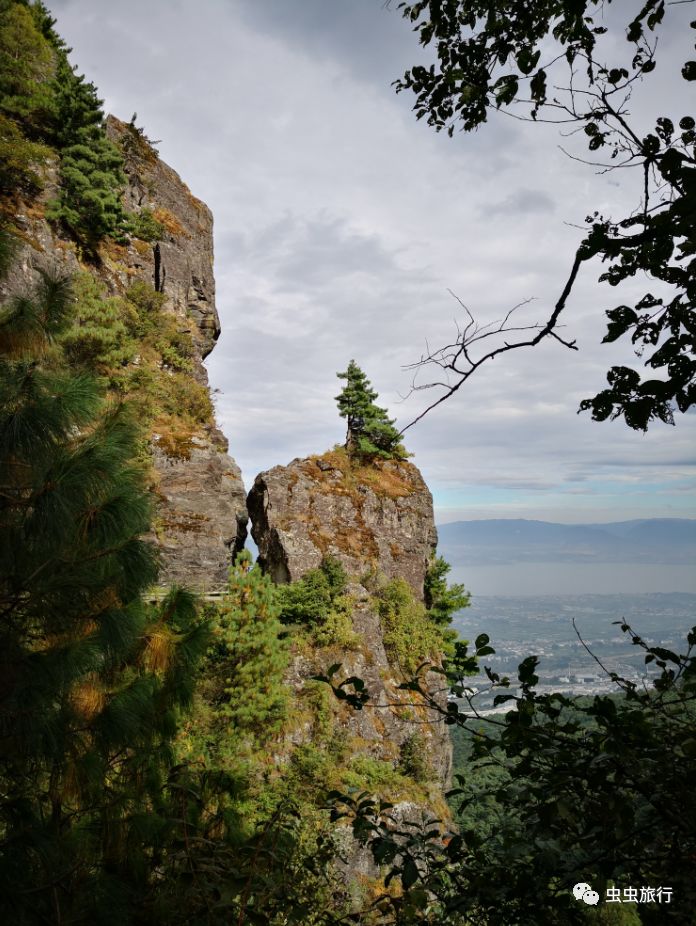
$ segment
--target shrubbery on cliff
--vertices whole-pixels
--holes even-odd
[[[28,3],[17,0],[0,0],[0,143],[9,157],[0,173],[0,191],[34,193],[41,187],[41,178],[35,167],[51,150],[59,155],[60,183],[57,196],[49,207],[48,216],[63,225],[90,253],[104,236],[122,237],[128,229],[128,220],[120,200],[125,182],[120,151],[106,138],[103,111],[95,87],[75,71],[68,58],[69,50],[53,28],[55,21],[41,2]]]

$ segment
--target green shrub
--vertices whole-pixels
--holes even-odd
[[[294,623],[312,626],[322,623],[334,603],[344,590],[346,583],[346,576],[339,562],[332,558],[325,558],[319,568],[308,571],[302,579],[279,588],[281,607],[281,619],[283,623]]]
[[[470,605],[470,595],[462,584],[456,584],[449,586],[446,578],[451,569],[451,565],[440,555],[432,558],[426,573],[424,588],[424,596],[430,619],[440,626],[446,626],[450,624],[454,613]]]
[[[129,332],[127,323],[129,310],[121,298],[104,296],[104,287],[86,271],[75,276],[73,290],[75,297],[72,324],[62,335],[60,341],[66,357],[71,364],[89,369],[100,374],[114,373],[135,357],[138,345]]]
[[[339,596],[334,602],[321,621],[317,622],[313,627],[312,638],[315,645],[320,647],[327,646],[334,646],[343,649],[355,649],[361,640],[354,630],[352,621],[353,599],[349,596]]]
[[[427,755],[427,741],[423,733],[415,732],[408,737],[401,745],[399,751],[400,755],[399,770],[405,775],[420,783],[426,783],[432,779],[433,775],[432,768]]]
[[[384,585],[377,593],[375,600],[375,606],[382,625],[384,645],[391,662],[396,663],[405,675],[412,675],[423,662],[439,659],[446,648],[447,642],[442,632],[429,618],[425,606],[415,599],[411,588],[405,580],[397,578]]]
[[[51,151],[45,146],[27,139],[14,121],[0,113],[0,195],[7,195],[17,191],[29,196],[34,196],[43,188],[43,182],[37,167],[46,161]]]
[[[195,354],[194,344],[189,333],[180,329],[181,319],[163,308],[167,297],[142,281],[135,281],[126,293],[126,298],[132,309],[130,316],[131,333],[141,345],[156,352],[164,365],[175,371],[190,373],[193,369],[192,359]]]
[[[345,571],[338,560],[330,556],[324,558],[319,568],[308,571],[301,580],[278,588],[282,623],[299,625],[310,630],[312,644],[316,646],[338,646],[346,648],[355,647],[359,639],[353,630],[351,616],[353,604],[351,597],[344,593],[347,583]]]
[[[288,662],[288,644],[282,639],[276,590],[269,577],[263,575],[258,566],[252,566],[250,553],[244,551],[238,555],[229,577],[222,602],[213,615],[211,623],[212,644],[204,668],[206,698],[211,706],[215,719],[222,723],[229,736],[252,735],[261,742],[278,732],[282,725],[287,704],[287,690],[282,677]]]
[[[137,326],[133,332],[139,337],[144,337],[153,333],[157,327],[157,322],[166,299],[165,294],[157,291],[150,285],[142,281],[135,281],[128,289],[127,297],[137,311]]]
[[[373,792],[396,791],[402,783],[400,774],[391,762],[366,755],[357,755],[350,761],[349,766],[343,776],[344,782],[348,787],[367,790]]]
[[[161,405],[161,410],[170,415],[187,419],[194,425],[204,424],[210,421],[213,414],[213,409],[208,389],[205,385],[194,382],[188,374],[180,373],[165,373],[159,378]]]
[[[163,236],[165,230],[163,224],[156,220],[152,212],[149,208],[144,208],[139,212],[129,217],[129,224],[132,235],[146,242],[154,242],[160,240]]]

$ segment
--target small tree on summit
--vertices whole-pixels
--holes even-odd
[[[374,404],[377,394],[372,388],[370,382],[355,361],[351,360],[346,371],[336,374],[340,378],[346,380],[346,385],[336,399],[341,417],[347,418],[346,448],[351,455],[362,458],[405,459],[407,455],[401,442],[401,435],[394,425],[394,421],[388,417],[386,410]]]

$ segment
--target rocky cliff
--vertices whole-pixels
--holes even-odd
[[[431,496],[418,469],[408,462],[384,461],[358,468],[351,466],[344,452],[339,450],[304,460],[297,459],[286,467],[278,466],[258,476],[247,500],[261,565],[278,582],[294,581],[319,564],[324,556],[331,555],[339,559],[348,574],[361,575],[374,567],[389,578],[401,577],[407,581],[418,598],[422,600],[425,572],[437,543]]]
[[[436,543],[431,496],[417,468],[406,461],[382,461],[359,467],[340,449],[329,453],[274,468],[258,476],[247,502],[262,566],[279,584],[299,580],[329,556],[338,560],[350,578],[347,590],[350,603],[350,644],[296,645],[287,680],[296,694],[296,725],[287,731],[286,760],[298,744],[322,744],[320,727],[330,713],[333,738],[342,742],[347,757],[364,757],[379,764],[380,773],[400,767],[402,745],[416,733],[428,760],[432,783],[407,785],[400,798],[403,812],[412,819],[424,809],[445,813],[440,787],[448,782],[452,752],[446,728],[397,687],[407,674],[389,649],[375,597],[376,584],[399,578],[407,583],[416,602],[422,602],[425,577]],[[127,179],[124,203],[141,226],[121,244],[109,239],[87,260],[73,241],[61,236],[44,214],[58,182],[55,164],[46,164],[43,192],[30,203],[21,204],[14,221],[23,243],[9,287],[15,291],[31,284],[40,270],[91,276],[112,298],[126,298],[136,283],[146,284],[181,335],[191,339],[192,351],[186,373],[174,374],[162,357],[150,359],[162,379],[179,374],[186,390],[200,389],[207,398],[207,375],[202,361],[212,349],[221,330],[214,297],[212,216],[136,128],[109,117],[108,134],[123,152]],[[183,435],[169,432],[152,416],[153,489],[159,502],[153,533],[163,553],[163,583],[175,581],[205,589],[219,588],[225,581],[228,564],[246,539],[247,503],[239,469],[228,455],[226,442],[209,411]],[[357,712],[333,703],[320,719],[315,698],[329,695],[325,685],[319,695],[309,680],[335,662],[341,662],[345,673],[363,678],[372,696],[370,708]],[[136,354],[129,362],[135,367],[142,361]]]
[[[379,583],[391,579],[404,579],[418,602],[423,600],[425,575],[437,543],[431,495],[417,467],[406,461],[377,461],[367,466],[353,465],[342,448],[322,455],[293,461],[287,466],[278,466],[257,476],[247,502],[261,565],[278,582],[296,581],[320,565],[326,555],[337,559],[351,578],[352,627],[358,642],[353,648],[324,655],[324,659],[342,663],[343,673],[362,677],[371,695],[371,708],[359,712],[344,711],[341,721],[346,735],[355,739],[356,748],[378,759],[397,762],[403,741],[418,733],[435,777],[445,787],[451,771],[451,742],[445,725],[397,687],[406,675],[385,646],[385,632],[372,594]],[[294,660],[291,682],[298,691],[312,675],[327,668],[316,654],[299,656]],[[429,677],[434,690],[438,678]]]
[[[45,216],[47,203],[54,197],[58,180],[55,162],[45,165],[43,193],[30,203],[20,203],[14,222],[23,243],[13,272],[3,288],[16,291],[32,283],[40,269],[69,274],[87,271],[112,295],[123,295],[135,281],[143,281],[163,296],[163,310],[175,317],[178,330],[192,339],[191,376],[194,382],[207,389],[207,373],[201,361],[213,348],[220,331],[213,272],[213,220],[209,209],[193,195],[177,173],[165,164],[140,131],[110,116],[107,123],[107,133],[123,152],[127,182],[124,198],[127,208],[137,216],[148,216],[152,231],[145,239],[134,235],[123,245],[109,240],[94,258],[84,261],[73,241],[60,235]],[[175,448],[154,428],[152,439],[157,501],[156,538],[163,552],[163,583],[175,581],[203,588],[217,587],[224,582],[234,551],[243,547],[246,536],[246,494],[238,467],[227,453],[227,442],[210,414]]]

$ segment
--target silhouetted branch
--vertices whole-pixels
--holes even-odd
[[[509,325],[514,312],[533,301],[529,298],[512,307],[500,322],[494,322],[479,326],[468,308],[456,295],[452,294],[469,317],[463,330],[457,324],[457,336],[454,342],[421,357],[416,363],[410,364],[405,368],[419,371],[425,367],[433,365],[445,371],[447,382],[435,381],[418,385],[413,380],[411,392],[434,388],[443,388],[445,393],[402,429],[402,434],[457,391],[483,364],[506,352],[524,347],[533,347],[549,335],[571,350],[578,350],[575,341],[564,340],[555,330],[561,313],[564,309],[580,268],[581,263],[589,257],[587,250],[581,247],[577,250],[570,274],[549,318],[544,324]],[[503,344],[498,344],[476,359],[472,355],[472,349],[481,342],[494,338],[503,339]],[[508,340],[508,335],[536,331],[534,336],[512,341]],[[455,382],[450,382],[450,373],[457,377]]]

